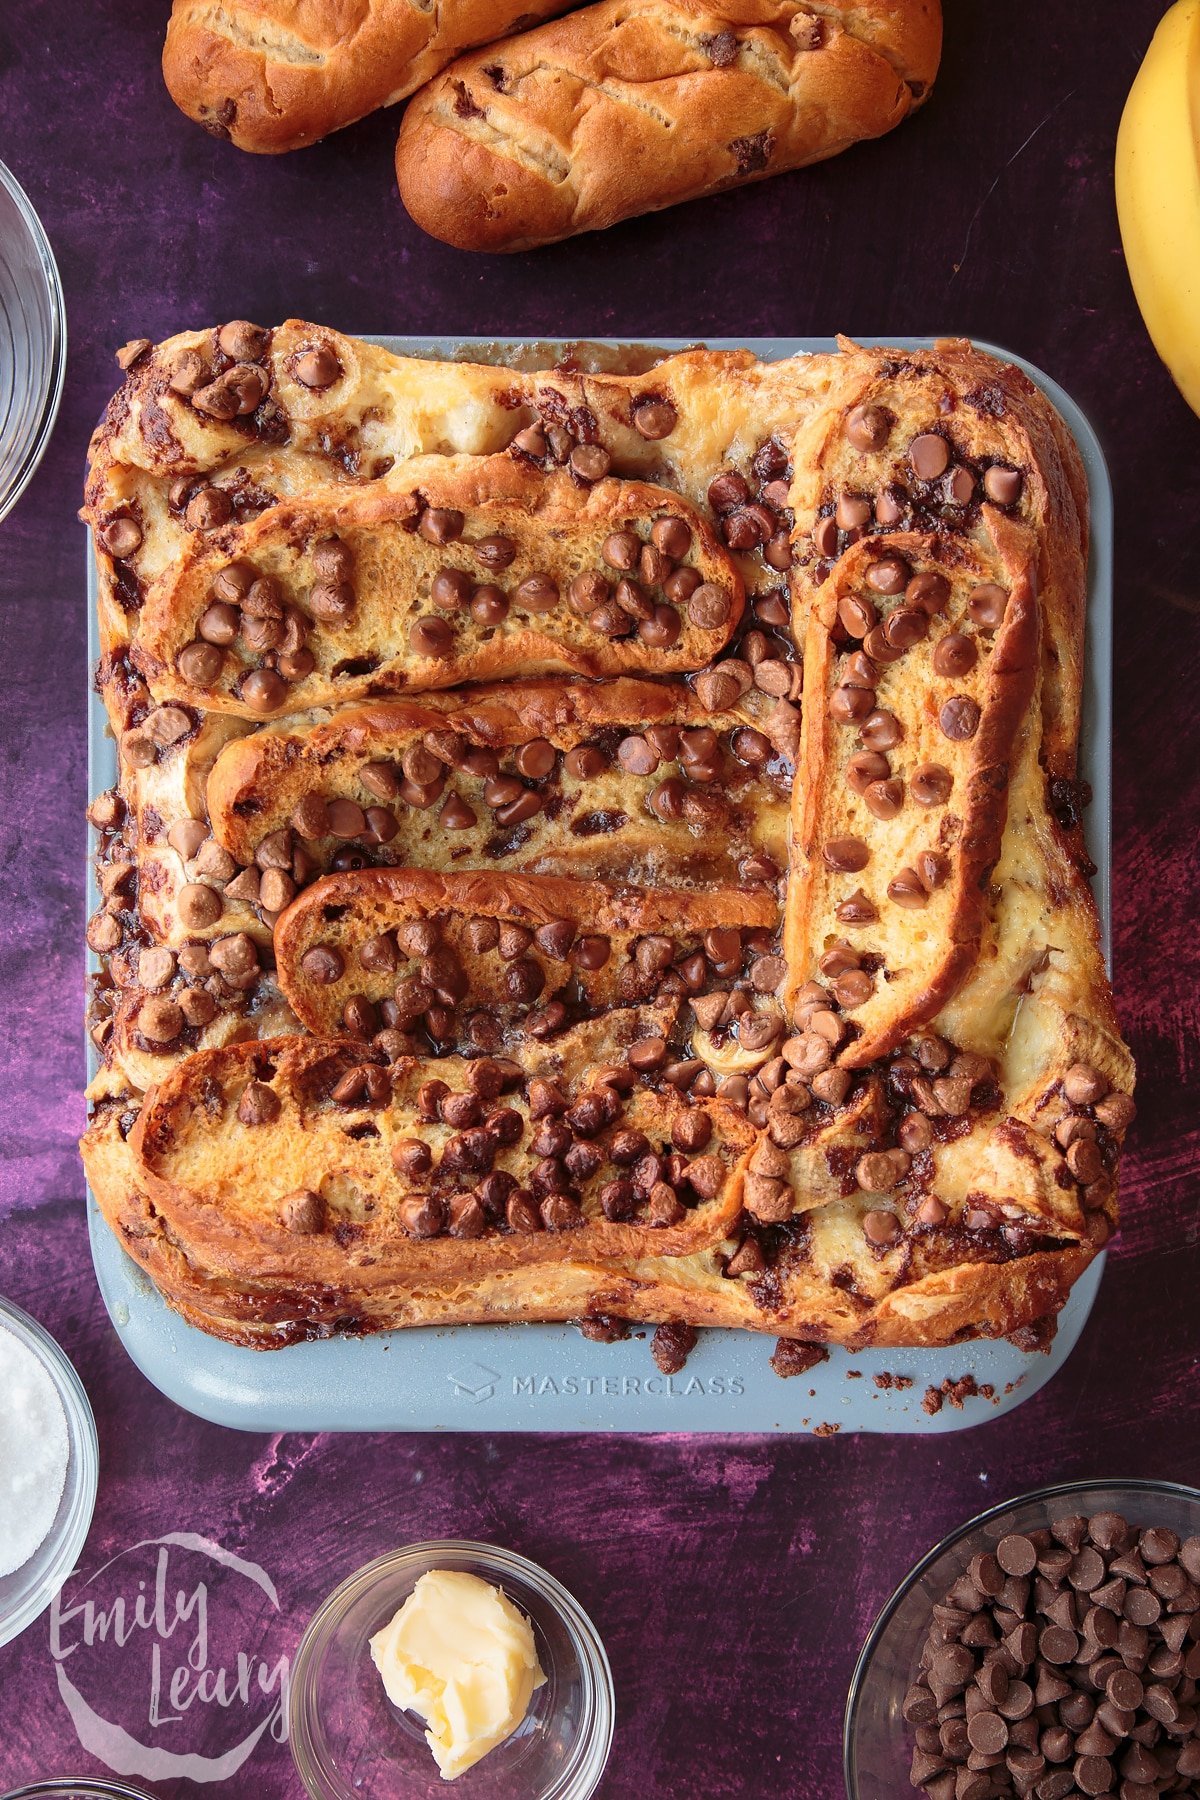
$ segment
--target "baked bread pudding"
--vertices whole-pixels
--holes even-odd
[[[1083,667],[1088,495],[1076,447],[1055,411],[1024,375],[959,341],[912,353],[856,346],[764,364],[745,351],[578,358],[544,369],[403,357],[300,320],[269,330],[239,321],[122,351],[125,378],[93,440],[83,513],[96,543],[101,651],[97,682],[118,751],[119,781],[89,809],[98,838],[89,1028],[99,1058],[83,1155],[93,1192],[116,1237],[185,1319],[222,1338],[258,1346],[426,1323],[577,1319],[599,1335],[635,1322],[750,1328],[804,1345],[940,1345],[983,1334],[1036,1342],[1116,1225],[1119,1148],[1133,1116],[1131,1061],[1115,1020],[1088,880],[1076,759]]]

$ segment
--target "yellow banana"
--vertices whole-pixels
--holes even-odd
[[[1127,264],[1135,295],[1153,344],[1191,408],[1200,414],[1200,0],[1177,0],[1160,23],[1128,97],[1118,133],[1115,169],[1117,210]]]

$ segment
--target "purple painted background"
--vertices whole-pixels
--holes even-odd
[[[40,1317],[71,1353],[90,1391],[100,1430],[103,1479],[84,1569],[165,1530],[200,1532],[263,1565],[279,1586],[285,1649],[334,1581],[396,1542],[445,1533],[496,1539],[543,1561],[574,1590],[600,1626],[613,1662],[620,1722],[603,1794],[822,1799],[840,1792],[839,1724],[849,1669],[874,1612],[916,1555],[979,1505],[1051,1478],[1138,1473],[1200,1483],[1200,1227],[1196,1204],[1197,840],[1200,818],[1194,673],[1200,648],[1200,431],[1147,344],[1127,284],[1112,205],[1111,154],[1121,104],[1163,0],[1096,0],[1085,9],[1026,0],[995,8],[950,0],[944,73],[928,109],[893,136],[820,167],[530,257],[477,261],[428,241],[404,217],[389,172],[395,118],[379,116],[310,151],[282,160],[250,159],[208,139],[173,110],[158,74],[164,0],[25,0],[0,12],[0,150],[44,218],[68,292],[71,350],[66,396],[50,454],[0,535],[0,950],[4,1075],[0,1088],[0,1290]],[[117,378],[111,351],[124,340],[245,315],[271,323],[293,313],[363,330],[605,335],[964,331],[1009,344],[1055,374],[1086,408],[1107,446],[1117,495],[1116,762],[1116,977],[1122,1017],[1140,1063],[1140,1119],[1126,1163],[1125,1226],[1084,1340],[1057,1382],[1013,1415],[949,1439],[298,1438],[246,1438],[191,1420],[152,1391],[126,1360],[97,1295],[88,1253],[79,1163],[85,760],[83,535],[74,522],[88,431]],[[0,1653],[0,1784],[89,1766],[57,1693],[45,1619]],[[286,1750],[268,1743],[224,1793],[298,1795]]]

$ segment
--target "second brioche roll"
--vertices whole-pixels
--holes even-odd
[[[530,248],[822,159],[893,128],[926,96],[937,70],[942,28],[937,0],[877,0],[810,7],[790,0],[675,0],[631,7],[623,0],[606,0],[455,61],[415,96],[403,121],[395,158],[401,197],[415,221],[433,235],[460,248],[497,252]]]

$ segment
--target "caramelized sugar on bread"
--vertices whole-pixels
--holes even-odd
[[[230,375],[229,331],[192,334],[137,359],[94,444],[86,511],[98,538],[106,703],[120,744],[120,788],[96,800],[101,898],[88,941],[101,956],[93,1031],[104,1057],[86,1151],[106,1215],[183,1315],[237,1341],[263,1343],[430,1320],[603,1315],[744,1326],[809,1341],[922,1344],[1018,1329],[1055,1310],[1112,1230],[1133,1075],[1104,974],[1074,780],[1081,664],[1087,489],[1066,429],[1024,377],[959,343],[910,354],[857,348],[762,369],[745,356],[698,352],[623,372],[507,370],[412,362],[294,321],[255,345],[260,376]],[[316,706],[297,679],[293,713],[265,724],[163,688],[144,651],[156,595],[224,557],[259,523],[272,544],[282,517],[390,515],[433,455],[453,479],[551,490],[585,519],[606,487],[647,478],[672,509],[596,539],[610,588],[679,573],[682,524],[748,599],[708,645],[678,637],[688,669],[586,681],[551,678]],[[464,516],[464,540],[495,582],[467,569],[466,611],[516,564]],[[704,1163],[703,1133],[729,1148],[720,1195],[702,1194],[679,1160]],[[521,1113],[520,1139],[494,1147],[474,1104],[499,1080],[487,1107]],[[613,473],[590,485],[569,473],[576,449],[602,450]],[[601,1112],[593,1138],[568,1123],[581,1080]],[[563,1111],[532,1119],[533,1079],[563,1086]],[[209,384],[256,406],[216,418],[189,356]],[[640,1158],[595,1165],[627,1129]],[[537,1203],[507,1219],[508,1180]],[[384,1158],[401,1127],[420,1143]]]

